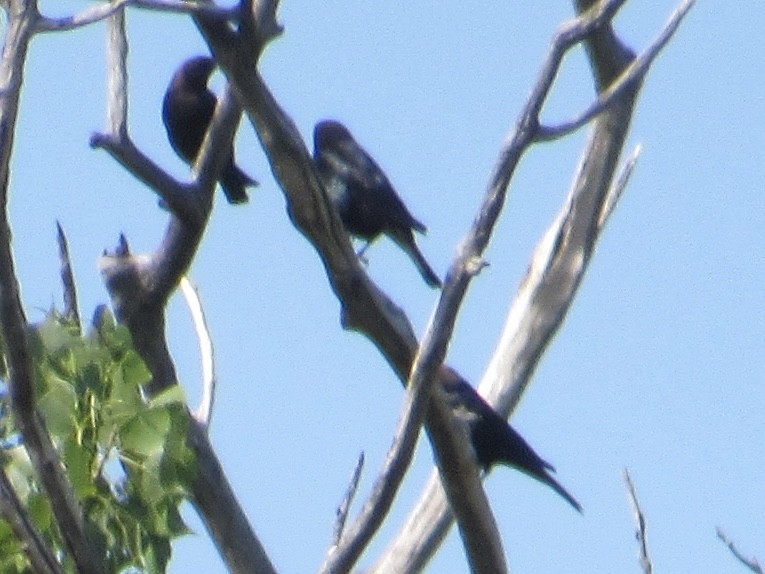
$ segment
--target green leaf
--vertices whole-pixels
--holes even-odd
[[[74,342],[80,340],[76,330],[71,324],[68,324],[53,315],[49,314],[47,318],[41,323],[35,329],[40,341],[48,354],[53,355],[72,347]]]
[[[127,451],[143,457],[147,457],[159,454],[163,451],[165,437],[170,427],[170,415],[165,409],[153,409],[137,413],[119,430],[119,438],[122,448]]]
[[[137,353],[131,350],[125,354],[121,362],[122,383],[128,387],[137,389],[148,383],[151,379],[151,374],[144,362]]]
[[[63,457],[68,475],[76,494],[80,499],[84,499],[89,496],[98,494],[94,482],[94,474],[93,470],[94,462],[93,445],[80,445],[75,439],[69,439],[64,444]]]
[[[47,498],[43,493],[35,493],[30,495],[26,502],[27,511],[35,524],[39,530],[44,531],[53,527],[52,514],[52,510]]]
[[[180,385],[174,385],[169,387],[151,399],[148,404],[150,408],[157,408],[167,406],[180,406],[184,408],[184,411],[187,403],[183,389]]]
[[[55,437],[66,437],[71,435],[75,422],[75,409],[77,397],[71,384],[51,373],[48,378],[47,391],[39,397],[38,405],[44,415],[48,429]]]

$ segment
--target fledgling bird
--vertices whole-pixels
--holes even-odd
[[[176,153],[186,162],[191,165],[196,159],[213,116],[217,102],[215,94],[207,88],[207,83],[216,65],[212,57],[198,56],[187,60],[176,70],[168,86],[163,100],[162,117],[170,143]],[[244,203],[248,201],[246,187],[259,185],[257,181],[250,177],[234,164],[233,145],[218,178],[228,202],[232,204]]]
[[[487,403],[475,389],[453,369],[443,366],[441,370],[441,382],[449,401],[457,416],[463,419],[468,426],[471,441],[478,464],[486,471],[495,464],[503,464],[511,466],[547,485],[553,489],[581,514],[582,508],[578,501],[549,474],[555,471],[554,467],[539,456],[516,430]]]
[[[423,234],[427,231],[425,225],[413,217],[395,191],[382,170],[372,158],[356,141],[344,125],[336,121],[326,120],[316,124],[314,131],[314,158],[320,176],[338,211],[345,228],[351,234],[366,240],[367,244],[362,251],[382,234],[387,235],[411,257],[427,284],[432,287],[441,287],[441,280],[432,269],[416,245],[413,230]]]

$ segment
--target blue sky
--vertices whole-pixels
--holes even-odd
[[[568,318],[543,359],[511,423],[557,468],[560,481],[584,504],[580,517],[551,491],[511,469],[496,469],[485,482],[513,572],[639,572],[631,517],[621,473],[629,467],[648,521],[649,547],[657,570],[743,572],[714,534],[718,525],[746,552],[765,560],[765,421],[765,361],[761,352],[765,333],[765,161],[765,94],[758,75],[765,65],[760,39],[765,13],[759,0],[700,0],[645,81],[628,145],[643,144],[643,152],[626,194],[606,230]],[[402,396],[400,384],[370,342],[339,327],[338,307],[315,252],[287,220],[283,199],[248,123],[243,122],[237,142],[239,164],[263,182],[246,207],[229,207],[220,197],[191,275],[200,290],[216,346],[219,387],[211,437],[252,523],[281,573],[307,572],[318,567],[330,538],[333,516],[360,450],[368,457],[360,492],[367,492],[390,442]],[[413,213],[430,228],[419,244],[434,268],[444,273],[478,206],[500,144],[523,105],[556,26],[572,13],[569,2],[489,2],[472,11],[462,3],[320,2],[285,0],[279,14],[286,33],[267,50],[260,67],[272,90],[308,140],[317,119],[340,118],[379,162]],[[96,269],[97,256],[124,232],[136,253],[154,249],[167,221],[152,195],[103,152],[89,150],[88,136],[105,125],[104,27],[99,24],[77,32],[37,37],[30,52],[11,177],[14,248],[28,316],[35,321],[59,296],[54,223],[59,219],[69,235],[84,316],[107,298]],[[480,379],[532,250],[566,195],[586,129],[565,140],[532,149],[520,166],[500,225],[486,254],[492,265],[473,282],[446,361],[472,381]],[[167,142],[158,112],[166,83],[180,60],[206,50],[189,18],[132,10],[129,15],[132,135],[140,147],[179,178],[188,173]],[[408,259],[384,239],[368,250],[369,273],[407,312],[421,331],[436,300]],[[585,58],[577,51],[569,56],[543,118],[551,123],[573,117],[593,95]],[[671,0],[631,0],[617,18],[617,29],[637,51],[652,41],[675,6]],[[175,299],[168,313],[172,349],[191,402],[198,399],[199,371],[196,344],[184,304]],[[370,563],[399,526],[432,468],[431,446],[423,439],[406,486],[379,539],[363,563]],[[179,541],[171,572],[224,571],[200,524],[188,513],[199,535]],[[429,572],[465,572],[460,540],[453,532]],[[41,3],[45,13],[69,14],[90,4],[72,0]]]

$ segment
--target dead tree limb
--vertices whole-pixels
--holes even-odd
[[[167,345],[165,330],[165,308],[169,298],[188,269],[196,253],[210,215],[216,176],[223,163],[241,116],[241,110],[229,92],[221,98],[194,166],[194,181],[190,184],[179,183],[166,174],[133,144],[127,131],[127,75],[126,66],[127,44],[122,11],[118,11],[110,17],[108,49],[109,53],[110,92],[107,108],[108,132],[92,136],[91,145],[104,149],[141,181],[148,185],[166,204],[170,212],[165,236],[153,253],[146,255],[131,255],[124,237],[115,251],[101,258],[101,272],[117,316],[130,330],[134,345],[151,371],[152,380],[145,390],[150,396],[177,384],[175,366]],[[197,461],[197,475],[191,487],[192,500],[230,571],[237,573],[254,572],[273,574],[275,570],[234,494],[208,438],[206,424],[200,423],[190,413],[189,442]],[[227,28],[226,20],[216,15],[216,19]]]
[[[480,386],[485,397],[502,414],[509,415],[524,391],[544,350],[563,321],[586,269],[606,216],[613,205],[612,184],[642,78],[641,75],[625,87],[618,97],[595,119],[568,197],[558,215],[535,249],[527,274],[516,294],[507,317],[504,329]],[[566,25],[557,33],[537,83],[514,130],[503,147],[487,192],[491,202],[481,213],[497,211],[503,200],[504,191],[523,150],[537,141],[539,124],[538,115],[555,76],[554,61],[559,67],[566,48],[585,38],[599,93],[604,91],[623,74],[636,57],[615,36],[606,17],[612,17],[620,2],[601,2],[596,5],[591,1],[578,6],[581,15],[574,24]],[[435,474],[429,481],[404,526],[374,568],[374,572],[416,572],[424,566],[437,549],[452,523],[452,517]],[[685,2],[670,20],[669,28],[687,12],[693,2]]]
[[[51,504],[54,517],[66,549],[79,571],[84,574],[97,574],[102,572],[102,564],[86,534],[83,513],[48,433],[45,423],[36,408],[35,383],[27,337],[27,320],[22,306],[11,246],[11,232],[7,209],[9,176],[19,102],[27,53],[39,13],[34,0],[10,0],[3,5],[6,11],[5,38],[0,66],[0,182],[0,335],[5,346],[10,402],[16,424],[40,482]]]

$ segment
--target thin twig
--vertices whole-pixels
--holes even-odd
[[[636,527],[635,536],[639,546],[639,561],[644,574],[652,574],[652,564],[648,550],[646,535],[646,523],[644,515],[640,507],[634,485],[627,469],[624,469],[624,478],[627,485],[629,497],[635,520]]]
[[[72,16],[53,18],[42,16],[36,21],[35,32],[60,32],[73,30],[102,21],[129,6],[137,8],[174,13],[205,14],[230,20],[235,18],[239,11],[235,8],[223,8],[208,2],[197,2],[185,0],[114,0],[112,2],[100,4],[86,9]]]
[[[227,159],[223,152],[227,149],[226,142],[232,140],[241,117],[241,109],[228,87],[219,101],[194,166],[195,179],[191,184],[180,183],[164,171],[150,158],[141,152],[127,133],[93,134],[90,141],[91,147],[105,150],[133,175],[154,191],[164,202],[172,214],[176,216],[185,227],[196,232],[202,231],[212,208],[212,197],[217,175]],[[120,82],[109,82],[116,89]],[[161,282],[162,287],[168,286],[168,282]],[[113,109],[110,104],[109,111],[110,118]],[[116,95],[109,101],[117,101]],[[118,121],[119,126],[127,125]]]
[[[130,173],[160,197],[169,210],[173,214],[189,228],[202,228],[205,222],[206,216],[204,208],[199,199],[200,195],[200,186],[195,183],[182,183],[171,176],[135,145],[129,136],[122,138],[110,134],[96,133],[91,135],[90,144],[91,148],[104,150]]]
[[[68,247],[68,243],[64,232],[59,222],[57,222],[57,236],[59,251],[60,274],[63,288],[64,312],[64,316],[69,320],[81,328],[80,316],[78,307],[77,292]]]
[[[64,574],[64,570],[53,555],[34,524],[16,493],[4,469],[0,463],[0,513],[8,524],[21,544],[35,572],[42,574]]]
[[[351,479],[344,496],[336,511],[336,517],[333,530],[333,535],[332,546],[338,546],[342,537],[349,510],[358,488],[359,483],[365,460],[364,452],[362,451],[355,466]]]
[[[734,556],[736,558],[750,570],[757,574],[762,574],[764,573],[763,569],[755,557],[747,558],[738,550],[734,544],[722,531],[718,526],[716,532],[718,537],[729,549]]]
[[[405,395],[404,403],[392,444],[388,451],[382,468],[378,474],[373,488],[359,515],[341,539],[331,546],[319,572],[325,574],[349,571],[378,529],[390,509],[412,459],[422,422],[423,410],[428,403],[422,399],[422,392],[416,393],[409,387]]]
[[[604,0],[560,26],[554,35],[532,91],[517,122],[514,130],[508,138],[500,153],[500,157],[505,159],[499,162],[492,179],[499,180],[494,186],[500,185],[506,178],[508,182],[520,158],[520,153],[540,135],[540,117],[542,109],[551,90],[566,53],[596,29],[611,21],[616,13],[627,0]]]
[[[541,125],[536,135],[537,141],[547,141],[554,140],[573,132],[585,125],[604,110],[614,101],[621,96],[622,92],[633,82],[641,81],[646,74],[658,55],[671,39],[682,21],[695,2],[695,0],[685,0],[670,16],[665,26],[659,35],[624,71],[607,89],[599,94],[597,100],[578,116],[570,121],[554,126],[547,126]]]
[[[215,397],[216,383],[214,349],[199,295],[195,286],[189,281],[187,277],[183,275],[179,285],[191,314],[198,340],[202,370],[202,396],[200,403],[193,416],[205,428],[209,428]]]
[[[131,173],[160,196],[172,213],[192,227],[201,228],[206,220],[205,205],[197,185],[189,185],[180,183],[163,170],[152,160],[138,149],[129,137],[128,128],[128,74],[127,59],[129,50],[125,26],[124,7],[114,12],[109,19],[107,35],[107,134],[92,134],[90,142],[91,147],[104,149]]]
[[[128,87],[128,69],[127,64],[129,49],[126,32],[125,11],[123,7],[112,13],[108,26],[107,39],[107,123],[110,133],[120,140],[126,139],[128,135],[127,125],[129,108]]]
[[[598,219],[598,232],[601,233],[605,225],[612,215],[622,196],[633,173],[642,150],[642,145],[638,144],[624,163],[609,189],[604,200],[600,215]]]

